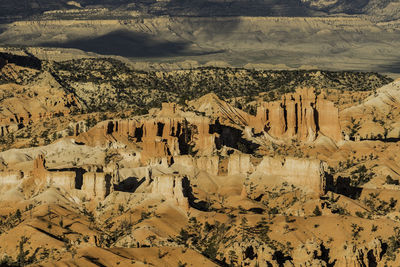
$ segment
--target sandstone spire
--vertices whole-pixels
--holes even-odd
[[[258,132],[265,131],[275,138],[290,138],[310,142],[314,141],[319,134],[325,135],[337,143],[342,139],[339,121],[338,110],[333,103],[315,94],[315,89],[311,88],[304,88],[302,89],[297,89],[295,93],[285,94],[280,101],[262,103],[258,108],[256,117],[249,120],[252,127]]]

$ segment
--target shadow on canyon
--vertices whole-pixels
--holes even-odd
[[[14,64],[23,67],[30,68],[38,70],[41,70],[42,66],[42,62],[39,59],[32,55],[24,56],[17,55],[6,53],[0,52],[0,60],[2,63],[0,62],[0,69],[4,66],[6,62]]]
[[[374,70],[375,68],[377,72],[381,72],[396,73],[400,73],[400,59],[396,60],[394,60],[386,64],[381,64],[374,67]]]
[[[88,52],[92,52],[103,55],[116,55],[131,58],[144,58],[163,57],[186,56],[199,56],[207,54],[219,53],[224,51],[194,51],[190,48],[191,44],[190,42],[180,41],[170,41],[157,39],[148,34],[134,32],[123,30],[118,30],[104,35],[92,38],[84,38],[68,41],[63,43],[53,42],[43,43],[38,46],[50,47],[69,48],[79,49]]]
[[[134,177],[128,177],[128,178],[117,184],[114,184],[114,190],[117,191],[133,193],[137,190],[138,187],[144,183],[146,179],[143,176],[143,178],[139,180],[138,178]]]
[[[352,186],[351,183],[351,179],[348,177],[343,177],[339,176],[335,181],[332,175],[328,174],[326,174],[326,192],[331,191],[338,194],[346,196],[352,199],[358,199],[361,195],[363,188],[359,187]]]

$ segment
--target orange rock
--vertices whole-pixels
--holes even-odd
[[[260,132],[264,130],[272,136],[276,138],[286,138],[297,139],[302,141],[313,142],[319,133],[326,136],[338,143],[342,139],[339,121],[338,110],[333,103],[326,100],[319,96],[317,97],[313,88],[306,88],[304,89],[297,89],[295,93],[284,95],[280,101],[265,103],[261,103],[257,110],[257,115],[249,120],[250,126],[254,128],[255,132]]]
[[[45,167],[45,158],[43,154],[39,154],[34,160],[33,165],[32,176],[35,178],[46,179],[47,171]]]
[[[321,97],[318,97],[316,108],[318,111],[318,115],[319,131],[324,135],[330,138],[336,142],[339,142],[342,138],[341,130],[339,120],[339,115],[338,108],[336,108],[332,102],[326,100]]]

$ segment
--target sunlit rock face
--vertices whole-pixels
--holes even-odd
[[[332,102],[326,100],[320,95],[316,96],[314,88],[297,89],[294,94],[285,94],[280,101],[262,103],[258,108],[256,117],[251,119],[250,125],[253,126],[256,132],[264,131],[276,138],[287,138],[310,142],[314,141],[319,134],[329,137],[336,142],[340,141],[342,137],[339,121],[338,110]]]
[[[188,199],[184,196],[183,181],[183,177],[178,175],[171,174],[169,175],[158,175],[154,177],[152,189],[151,193],[161,195],[171,202],[185,210],[189,210],[189,204]]]

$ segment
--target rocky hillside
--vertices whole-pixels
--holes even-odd
[[[336,0],[332,1],[322,0],[301,0],[302,3],[306,5],[310,8],[316,10],[327,12],[331,14],[339,13],[354,14],[358,14],[369,15],[375,19],[384,20],[392,20],[399,19],[398,11],[400,7],[400,2],[393,0],[379,1],[381,0],[359,0],[355,1],[347,0]]]
[[[251,101],[261,94],[272,100],[280,97],[283,93],[292,92],[298,87],[314,87],[319,90],[324,89],[332,89],[350,91],[371,91],[391,81],[391,79],[376,73],[342,72],[316,71],[259,71],[242,69],[220,68],[202,68],[187,70],[164,72],[150,72],[136,71],[127,65],[115,60],[107,59],[83,59],[56,63],[51,66],[53,76],[57,78],[65,88],[73,92],[89,111],[119,111],[125,108],[137,106],[142,109],[156,107],[160,107],[161,102],[170,101],[184,104],[186,100],[191,100],[212,92],[224,99],[236,98],[238,97],[245,98],[244,104]]]
[[[342,0],[327,1],[325,0],[298,0],[282,1],[262,0],[250,1],[246,0],[238,1],[216,1],[212,0],[192,1],[178,0],[156,1],[138,1],[114,0],[80,0],[72,1],[36,0],[34,1],[26,1],[22,4],[17,4],[10,2],[3,2],[1,5],[1,12],[0,14],[3,19],[15,20],[39,14],[46,11],[57,10],[73,10],[87,8],[106,8],[112,10],[117,9],[120,11],[134,10],[143,13],[147,13],[155,15],[190,16],[320,16],[320,15],[344,13],[346,14],[391,15],[396,18],[395,12],[387,12],[397,5],[397,1],[356,0],[358,1]]]
[[[257,108],[257,101],[270,101],[279,99],[284,93],[293,92],[299,87],[315,87],[318,91],[330,90],[329,99],[338,103],[341,93],[356,94],[370,94],[377,88],[391,81],[388,77],[374,73],[312,71],[260,71],[241,69],[209,67],[175,71],[138,71],[126,64],[114,59],[83,59],[61,62],[41,61],[31,56],[19,56],[8,54],[1,54],[4,64],[0,73],[0,85],[2,89],[1,132],[1,144],[8,149],[13,142],[20,146],[35,145],[57,139],[61,136],[71,135],[77,132],[75,123],[81,122],[80,130],[110,116],[127,116],[133,114],[144,114],[153,108],[160,108],[162,102],[175,102],[185,106],[190,101],[211,93],[233,105],[255,115]],[[348,101],[347,106],[358,100],[354,99]],[[72,125],[70,119],[71,114],[74,118]]]

